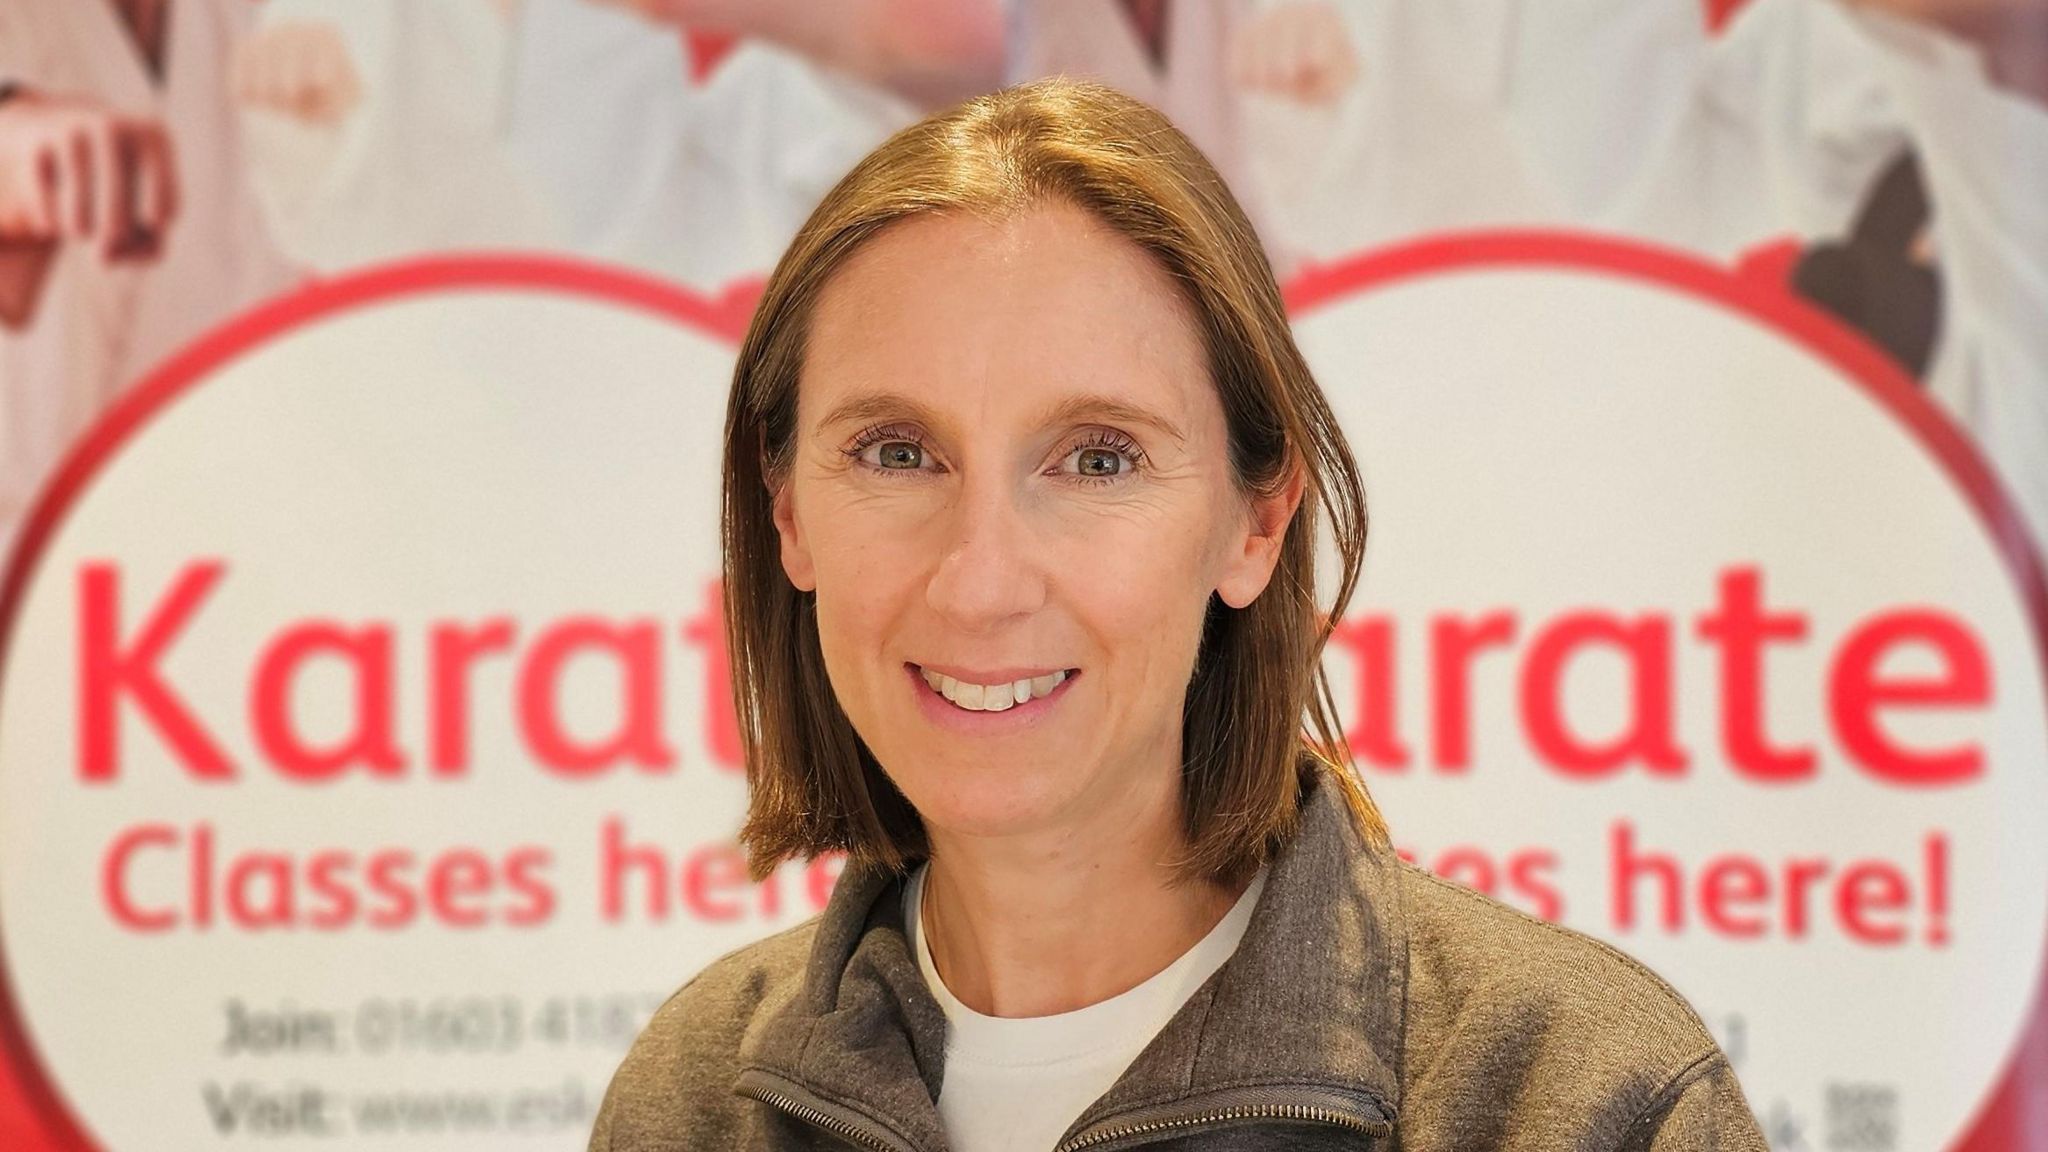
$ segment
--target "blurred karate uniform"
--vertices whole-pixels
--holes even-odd
[[[2048,544],[2048,185],[2048,109],[1989,83],[1976,50],[1924,25],[1826,0],[1750,0],[1718,37],[1709,31],[1700,5],[1680,0],[1367,0],[1333,6],[1312,0],[1264,0],[1244,35],[1291,7],[1322,7],[1357,45],[1358,79],[1343,96],[1316,107],[1253,90],[1245,97],[1246,164],[1282,249],[1320,261],[1447,230],[1507,227],[1564,227],[1639,238],[1732,265],[1759,247],[1792,239],[1812,246],[1845,239],[1903,156],[1916,158],[1931,213],[1924,236],[1939,283],[1939,316],[1921,384],[1974,439],[2017,499],[2038,545]]]
[[[568,248],[706,288],[766,275],[817,202],[854,163],[917,113],[902,99],[759,40],[742,39],[700,76],[691,76],[684,35],[669,27],[583,0],[527,0],[511,92],[510,143],[524,172],[547,189],[547,198],[569,222]]]
[[[1929,242],[1945,296],[1940,330],[1924,386],[1971,434],[1999,472],[2028,522],[2035,548],[2048,549],[2048,108],[1989,85],[1974,52],[1903,22],[1865,13],[1859,21],[1881,49],[1881,80],[1920,159],[1932,208]]]
[[[1571,222],[1610,231],[1630,231],[1630,210],[1660,143],[1686,105],[1711,42],[1696,5],[1682,0],[1361,0],[1353,4],[1267,0],[1241,34],[1258,38],[1292,10],[1319,9],[1329,14],[1325,36],[1350,37],[1360,61],[1350,91],[1312,106],[1243,82],[1253,178],[1266,196],[1283,242],[1324,259],[1442,229]],[[1643,235],[1659,235],[1665,220],[1645,222]]]
[[[0,76],[50,96],[76,99],[162,123],[171,143],[180,205],[153,259],[108,260],[90,244],[60,242],[52,256],[33,314],[22,328],[0,326],[0,545],[9,544],[37,489],[71,444],[117,396],[163,357],[226,316],[290,284],[292,273],[269,239],[249,190],[238,125],[224,80],[230,53],[249,12],[246,0],[170,0],[159,75],[153,72],[110,0],[7,0],[0,4]]]
[[[817,199],[846,168],[914,113],[904,102],[774,47],[745,41],[697,76],[683,34],[632,13],[580,0],[444,0],[270,0],[262,16],[266,29],[311,25],[334,29],[362,88],[359,102],[333,121],[255,104],[249,118],[263,146],[255,154],[257,181],[280,233],[293,252],[329,269],[453,249],[487,247],[569,251],[708,288],[766,272]]]
[[[1198,146],[1230,186],[1285,275],[1282,237],[1273,232],[1266,203],[1270,191],[1249,172],[1240,94],[1224,81],[1230,69],[1230,52],[1252,9],[1247,0],[1011,0],[1007,82],[1015,83],[1055,75],[1092,78],[1158,107]]]
[[[437,249],[550,245],[558,231],[503,147],[504,87],[515,45],[506,17],[488,0],[433,0],[268,0],[258,7],[260,25],[236,64],[236,88],[243,105],[253,181],[274,231],[292,256],[327,272]]]

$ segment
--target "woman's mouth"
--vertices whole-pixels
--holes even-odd
[[[952,710],[962,712],[999,713],[1022,709],[1034,712],[1062,689],[1066,682],[1079,674],[1079,669],[1062,668],[1040,671],[1026,669],[1004,670],[993,673],[980,673],[958,670],[961,674],[912,663],[905,666],[930,690],[924,694]]]

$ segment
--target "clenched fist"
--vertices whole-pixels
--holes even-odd
[[[87,101],[25,92],[0,104],[0,245],[74,240],[92,243],[107,260],[154,257],[176,212],[178,196],[172,142],[160,121],[121,114]]]
[[[1312,105],[1330,105],[1344,96],[1358,79],[1359,60],[1344,18],[1328,0],[1284,4],[1266,12],[1240,30],[1230,48],[1229,70],[1232,81],[1242,89]]]
[[[238,100],[247,106],[278,112],[308,123],[327,125],[338,123],[357,107],[363,96],[362,82],[341,33],[333,24],[313,21],[279,23],[256,32],[237,51],[232,70],[232,88]]]

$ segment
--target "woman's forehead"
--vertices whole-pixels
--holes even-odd
[[[1213,397],[1203,347],[1188,304],[1169,275],[1142,249],[1080,209],[1053,204],[995,222],[964,214],[937,215],[900,222],[866,244],[832,277],[820,295],[807,343],[799,403],[805,422],[819,426],[878,418],[905,407],[940,412],[965,408],[986,415],[1074,416],[1086,409],[1159,424],[1176,436],[1188,435]]]

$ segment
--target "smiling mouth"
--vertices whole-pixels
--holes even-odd
[[[937,694],[959,709],[970,711],[1000,712],[1047,697],[1067,680],[1079,674],[1079,669],[1060,669],[1046,674],[987,684],[965,681],[912,663],[909,667]]]

